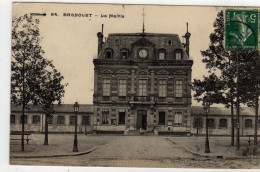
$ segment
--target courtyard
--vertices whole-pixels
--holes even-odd
[[[245,169],[249,168],[253,169],[260,168],[260,152],[258,152],[258,156],[243,156],[243,152],[248,144],[248,137],[241,137],[241,147],[240,151],[236,151],[236,147],[230,146],[230,137],[210,137],[210,145],[211,153],[207,154],[204,153],[204,149],[205,137],[201,136],[202,137],[191,136],[187,137],[162,136],[135,136],[113,135],[86,135],[80,134],[78,137],[78,146],[79,152],[72,152],[74,134],[49,134],[49,146],[43,146],[44,138],[44,134],[32,134],[31,139],[28,145],[25,144],[25,152],[20,151],[20,141],[10,141],[10,165],[37,165],[60,166],[90,166],[113,167],[137,167],[172,168],[233,168],[231,169],[241,168]],[[260,149],[258,145],[258,151]]]

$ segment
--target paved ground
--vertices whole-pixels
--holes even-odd
[[[260,159],[237,159],[233,160],[227,159],[207,158],[196,155],[191,152],[187,145],[192,145],[189,147],[203,147],[204,138],[190,137],[171,137],[149,136],[88,136],[85,143],[92,140],[94,144],[95,139],[106,140],[106,143],[102,142],[96,150],[88,154],[77,156],[72,156],[57,158],[32,158],[28,159],[22,158],[10,158],[10,164],[31,165],[55,165],[60,166],[64,165],[69,166],[97,166],[130,167],[157,167],[192,168],[260,168]],[[228,144],[229,138],[216,138],[211,140],[212,146],[211,150],[213,151],[216,143],[220,143],[219,139]],[[220,146],[223,146],[221,141]],[[199,145],[201,146],[194,146]]]

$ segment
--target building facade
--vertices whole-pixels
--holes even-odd
[[[74,111],[73,104],[64,104],[62,105],[54,105],[54,114],[48,118],[48,129],[49,133],[71,133],[75,132],[75,115]],[[30,105],[29,108],[25,110],[25,131],[30,132],[41,133],[45,131],[45,120],[46,116],[41,111],[41,107],[36,105]],[[92,109],[93,105],[88,105],[80,105],[80,110],[78,114],[78,122],[77,120],[78,128],[78,132],[92,133],[93,110]],[[10,128],[11,132],[18,132],[22,131],[21,117],[22,115],[22,108],[23,107],[11,104],[11,108],[10,123]]]
[[[185,35],[185,44],[182,44],[178,35],[174,34],[133,33],[129,34],[109,34],[105,42],[103,42],[103,33],[99,32],[97,35],[98,39],[98,58],[93,60],[94,66],[94,84],[93,107],[93,130],[98,132],[101,131],[123,131],[127,132],[136,130],[180,132],[190,133],[191,105],[191,90],[190,86],[191,80],[191,69],[194,61],[189,58],[189,39],[191,35],[188,31]]]

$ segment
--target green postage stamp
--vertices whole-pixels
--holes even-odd
[[[257,50],[258,48],[258,27],[259,19],[258,10],[256,9],[226,9],[225,12],[225,48],[228,50],[236,49],[245,50]]]

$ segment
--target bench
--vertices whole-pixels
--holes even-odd
[[[29,137],[30,133],[24,133],[24,137],[25,136],[27,137],[23,139],[26,140],[27,144],[29,144],[29,141],[32,139],[29,139]],[[10,136],[13,136],[11,135],[17,136],[17,135],[21,136],[23,134],[19,132],[20,133],[10,133]],[[12,138],[10,137],[10,140],[22,140],[22,138]]]

